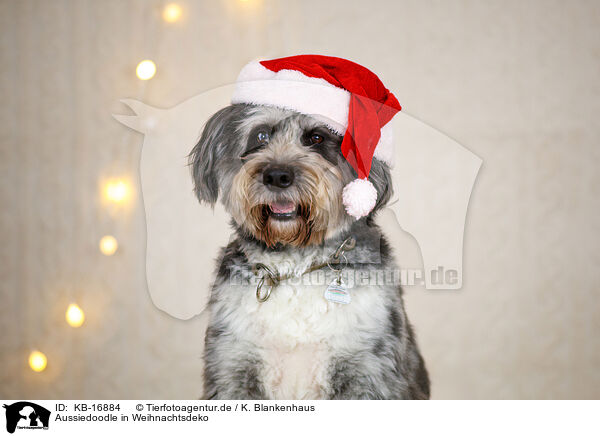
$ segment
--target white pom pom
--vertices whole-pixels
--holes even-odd
[[[377,192],[372,183],[366,179],[356,179],[345,186],[343,190],[343,203],[348,214],[358,219],[369,214],[376,204],[377,196]]]

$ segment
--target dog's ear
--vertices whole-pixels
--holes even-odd
[[[373,159],[369,177],[369,179],[374,186],[377,192],[377,201],[372,211],[370,212],[369,217],[374,216],[377,211],[386,206],[393,192],[392,179],[389,167],[386,163],[382,162],[377,159]]]
[[[194,147],[188,157],[188,161],[191,169],[195,192],[200,202],[206,202],[212,205],[216,202],[219,194],[218,172],[219,174],[219,162],[226,157],[226,153],[233,145],[236,125],[241,110],[236,104],[224,108],[215,113],[206,123],[199,141]]]

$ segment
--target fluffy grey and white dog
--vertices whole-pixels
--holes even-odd
[[[220,200],[232,217],[234,237],[221,253],[209,305],[210,319],[205,341],[204,397],[210,399],[429,399],[429,378],[403,306],[401,290],[397,284],[357,280],[348,290],[351,300],[347,305],[323,297],[329,283],[337,283],[340,271],[347,282],[353,277],[373,277],[373,273],[385,276],[396,268],[389,246],[372,217],[389,201],[392,185],[387,165],[374,158],[369,178],[378,192],[377,205],[368,217],[357,220],[346,214],[342,202],[342,188],[357,176],[340,151],[341,138],[316,118],[283,109],[257,105],[234,104],[219,111],[210,118],[189,157],[196,193],[200,201],[212,204]],[[262,276],[263,285],[256,294]]]

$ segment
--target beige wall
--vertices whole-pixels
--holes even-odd
[[[111,119],[111,112],[126,112],[117,99],[132,97],[167,108],[204,90],[233,81],[242,65],[250,59],[312,52],[347,57],[372,68],[397,95],[405,111],[456,139],[484,160],[472,198],[465,238],[464,288],[459,291],[426,291],[417,287],[407,290],[407,307],[431,373],[434,398],[600,398],[599,274],[600,98],[600,6],[597,2],[511,1],[399,2],[234,0],[184,2],[185,20],[171,27],[160,21],[161,1],[0,1],[0,237],[0,397],[86,398],[197,397],[201,391],[201,359],[204,318],[186,322],[170,318],[153,307],[144,285],[144,215],[136,180],[142,137]],[[129,210],[108,210],[99,199],[99,182],[103,177],[130,176],[137,192]],[[77,331],[64,324],[64,308],[74,298],[86,309],[87,323]],[[152,81],[140,82],[134,75],[135,64],[144,57],[156,60],[160,71]],[[26,357],[32,347],[46,352],[50,366],[38,375],[27,368]],[[107,259],[97,251],[97,240],[109,232],[121,242],[119,253]],[[398,253],[404,265],[418,259],[418,249],[411,237],[404,237],[405,251]]]

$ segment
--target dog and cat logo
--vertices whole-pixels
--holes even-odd
[[[8,405],[4,404],[3,406],[6,410],[6,430],[10,433],[14,433],[16,429],[41,429],[48,430],[51,411],[35,403],[25,401],[21,401]]]

